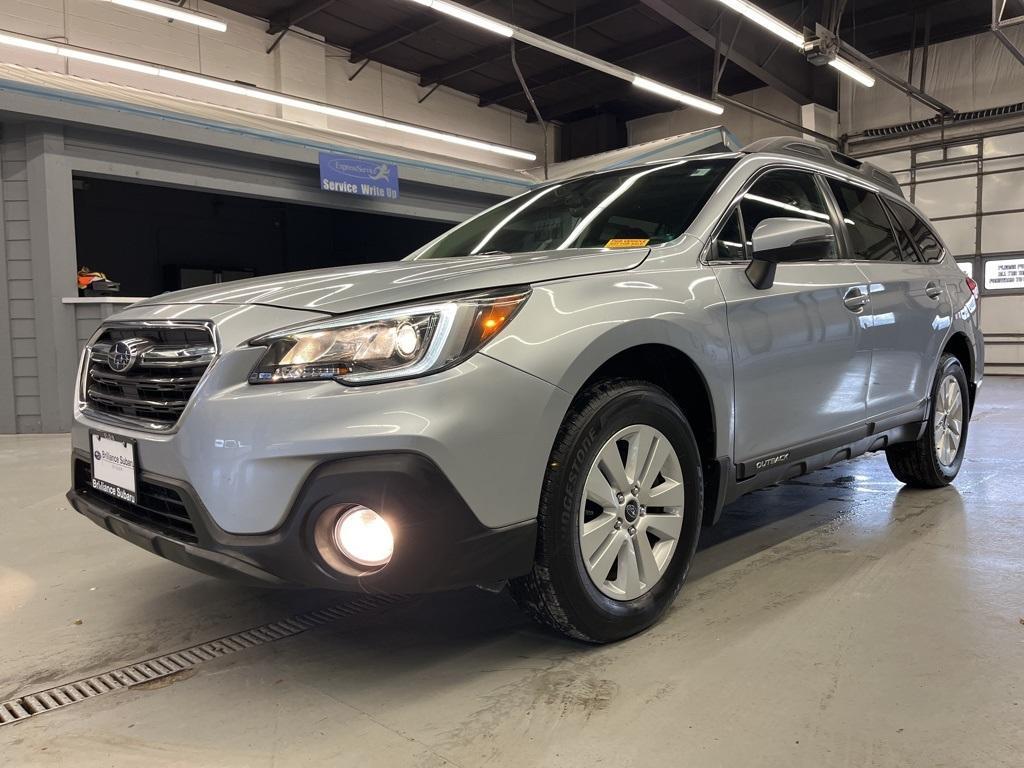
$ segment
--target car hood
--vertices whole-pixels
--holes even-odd
[[[614,250],[598,249],[415,261],[390,262],[301,272],[237,281],[167,293],[142,301],[136,307],[176,304],[218,304],[237,305],[256,304],[337,314],[453,293],[548,281],[586,275],[629,270],[641,264],[650,252],[648,248]]]

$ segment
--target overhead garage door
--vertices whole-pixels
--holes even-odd
[[[862,158],[894,172],[908,197],[928,215],[963,270],[978,282],[981,293],[980,316],[986,344],[986,372],[990,374],[1024,374],[1024,202],[1024,132],[1004,132],[966,141],[961,139],[941,144]]]

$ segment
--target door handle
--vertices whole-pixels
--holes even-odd
[[[843,298],[843,302],[847,309],[856,313],[860,313],[870,301],[870,297],[865,291],[858,287],[852,287],[847,290]]]
[[[933,281],[927,284],[925,288],[925,293],[930,299],[937,300],[942,295],[943,291],[942,287],[937,282]]]

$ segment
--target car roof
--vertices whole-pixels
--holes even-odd
[[[903,190],[894,174],[871,163],[854,158],[834,150],[822,143],[799,139],[792,137],[770,137],[753,142],[742,149],[741,154],[755,154],[768,153],[789,156],[811,161],[859,178],[904,198]]]
[[[619,172],[674,163],[684,160],[736,159],[752,155],[768,155],[788,157],[810,163],[826,170],[840,171],[845,175],[855,177],[876,189],[883,190],[905,200],[903,190],[895,176],[891,173],[871,163],[854,158],[833,150],[825,144],[791,137],[782,136],[761,139],[747,145],[738,151],[712,152],[658,159],[611,168],[595,169],[588,172],[558,180],[562,182],[613,172]]]

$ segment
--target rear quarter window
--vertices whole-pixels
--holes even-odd
[[[916,246],[923,259],[928,262],[936,262],[940,260],[944,249],[937,237],[928,224],[920,217],[907,207],[895,202],[890,202],[890,207],[898,223],[902,226]]]

